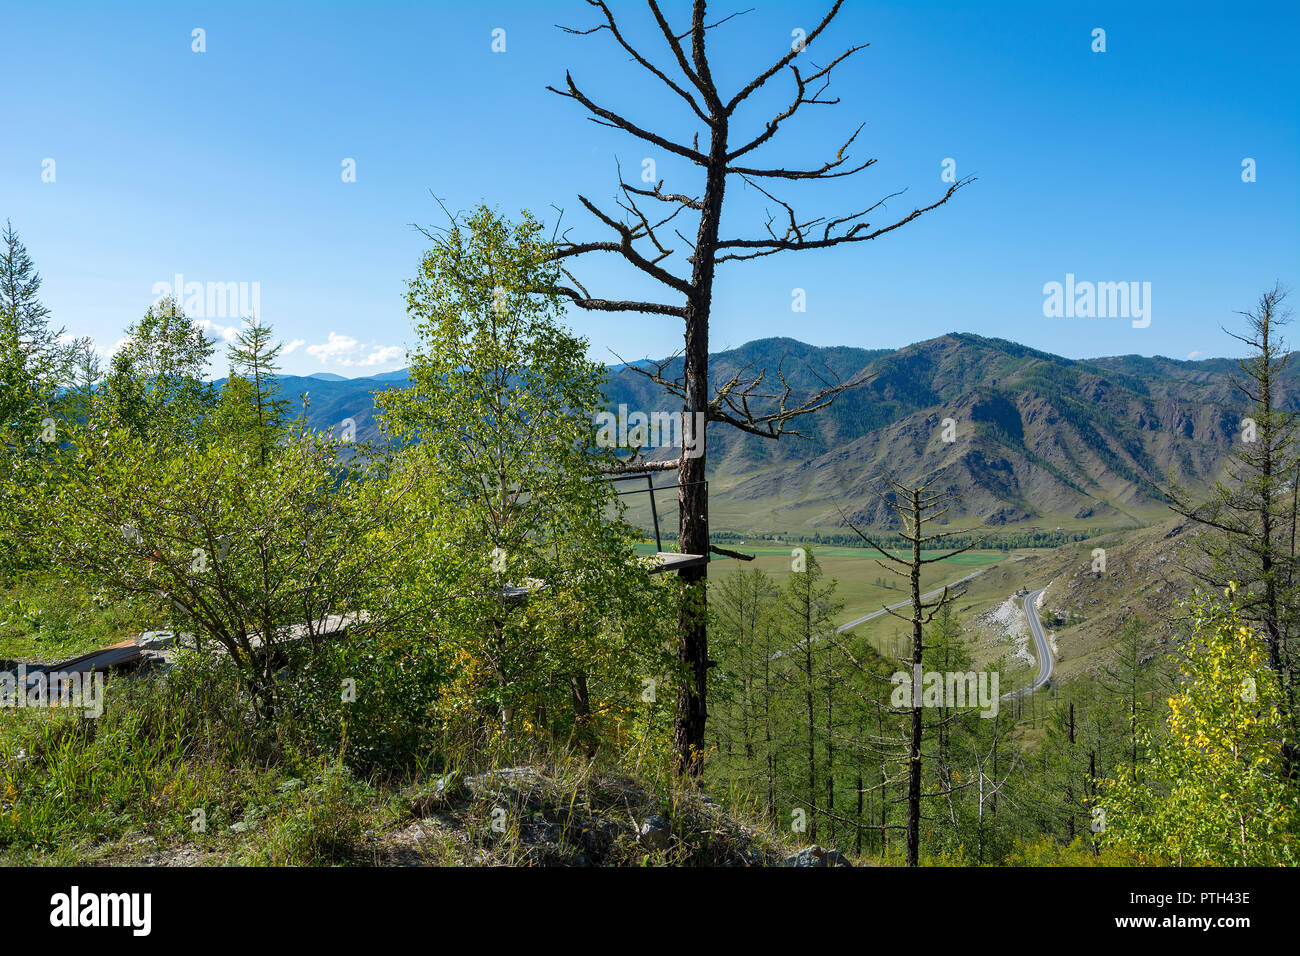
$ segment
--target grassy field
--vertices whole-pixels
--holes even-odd
[[[755,536],[776,536],[796,538],[809,532],[829,534],[847,532],[843,519],[832,503],[822,500],[801,500],[793,503],[784,495],[733,498],[729,493],[737,484],[754,477],[753,472],[740,476],[710,477],[710,528],[715,532],[730,532]],[[1138,508],[1100,496],[1101,500],[1115,508],[1118,514],[1105,519],[1094,517],[1077,518],[1072,512],[1048,513],[1005,530],[1013,531],[1032,530],[1080,532],[1100,527],[1128,527],[1152,524],[1168,518],[1168,508],[1160,503]],[[675,491],[659,493],[658,503],[662,528],[675,528],[677,520]],[[640,507],[640,494],[628,497]],[[971,521],[962,525],[976,526],[979,521]]]
[[[60,580],[56,574],[44,572],[16,578],[0,585],[0,661],[54,663],[98,649],[144,630],[162,626],[163,618],[156,609],[129,608],[103,594],[97,594]]]
[[[828,579],[835,579],[837,597],[844,602],[844,607],[836,623],[844,623],[908,598],[907,582],[881,566],[883,559],[867,549],[825,546],[810,549],[824,569]],[[752,562],[714,556],[710,569],[711,578],[720,578],[745,568],[761,568],[782,586],[791,574],[791,547],[736,545],[731,549],[756,556]],[[922,574],[922,586],[928,590],[965,576],[973,571],[1009,559],[1009,555],[1000,551],[975,551],[966,552],[946,561],[928,565]],[[638,549],[643,553],[654,553],[654,546],[646,543]]]

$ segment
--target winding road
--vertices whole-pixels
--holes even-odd
[[[1047,636],[1035,608],[1035,604],[1046,588],[1041,588],[1023,595],[1021,602],[1021,607],[1029,624],[1034,641],[1038,667],[1033,682],[1027,687],[1004,694],[1004,698],[1035,692],[1050,680],[1054,666],[1054,659]],[[911,605],[909,599],[865,615],[837,627],[835,633],[844,633],[883,614]],[[951,588],[977,577],[990,568],[983,568],[949,583],[946,587]],[[922,601],[940,596],[945,588],[941,587],[922,594]],[[779,659],[786,651],[779,651],[772,655],[772,659]]]
[[[1045,589],[1041,588],[1025,595],[1022,600],[1022,608],[1028,621],[1036,646],[1038,669],[1033,682],[1026,691],[1031,693],[1041,687],[1050,679],[1054,664],[1054,659],[1046,636],[1034,605]]]

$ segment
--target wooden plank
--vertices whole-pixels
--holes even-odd
[[[530,597],[534,590],[540,590],[540,588],[534,587],[507,585],[500,592],[502,600],[507,603],[516,604],[520,604],[526,602]]]
[[[131,639],[94,652],[34,671],[29,671],[28,681],[30,682],[35,674],[40,672],[69,674],[76,673],[92,673],[137,662],[143,657],[143,650]]]
[[[675,572],[688,568],[700,566],[706,564],[709,560],[707,555],[684,553],[659,552],[655,555],[657,566],[651,569],[650,573]]]

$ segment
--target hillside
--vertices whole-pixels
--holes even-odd
[[[1213,481],[1223,467],[1244,410],[1233,384],[1238,365],[1228,358],[1190,361],[1130,356],[1073,361],[1003,340],[958,332],[896,350],[814,347],[786,338],[759,340],[711,357],[713,382],[768,369],[767,391],[782,370],[796,400],[835,380],[861,382],[798,427],[808,436],[769,441],[721,425],[710,430],[709,463],[714,529],[748,535],[842,531],[841,507],[860,524],[888,527],[889,510],[871,494],[887,474],[909,484],[937,475],[939,487],[961,496],[951,522],[1009,528],[1106,529],[1148,524],[1167,515],[1160,490],[1171,480],[1196,489]],[[310,392],[310,422],[322,428],[353,417],[361,439],[376,437],[372,392],[403,384],[404,372],[342,381],[286,377],[285,393]],[[628,366],[615,366],[606,389],[609,406],[649,412],[680,407],[659,386]],[[1298,409],[1295,366],[1284,375],[1283,404]],[[663,367],[669,379],[681,374],[680,358]],[[955,441],[942,440],[946,419],[953,420]]]
[[[313,428],[322,430],[332,428],[338,433],[339,426],[350,417],[356,424],[356,440],[371,441],[379,438],[380,432],[375,416],[374,394],[392,388],[404,387],[409,380],[405,370],[373,376],[349,379],[318,372],[309,376],[280,376],[279,381],[283,397],[291,401],[294,413],[301,407],[301,397],[307,395],[307,423]]]
[[[1147,626],[1147,633],[1159,647],[1172,650],[1175,638],[1186,632],[1188,623],[1170,611],[1191,595],[1194,585],[1185,568],[1196,561],[1191,539],[1198,531],[1182,519],[1170,519],[1146,528],[1108,534],[1096,538],[1030,554],[1017,561],[1003,563],[974,581],[961,605],[964,618],[990,639],[984,646],[990,651],[1005,634],[992,624],[990,614],[1018,590],[1046,589],[1039,610],[1057,653],[1054,677],[1067,680],[1085,673],[1093,673],[1113,660],[1116,638],[1129,618],[1140,618]],[[1105,550],[1105,571],[1094,570],[1094,550]],[[1004,646],[1010,657],[1015,652]]]
[[[981,569],[980,574],[967,582],[954,605],[968,635],[970,649],[979,665],[999,667],[1009,687],[1026,684],[1037,662],[1018,594],[1045,588],[1038,610],[1054,652],[1054,683],[1097,674],[1114,665],[1119,650],[1117,637],[1130,618],[1141,619],[1154,655],[1171,653],[1191,623],[1175,609],[1193,593],[1194,583],[1185,569],[1198,560],[1192,543],[1198,529],[1181,519],[1169,519],[1144,528],[1113,532],[1054,548],[1019,551]],[[856,627],[854,633],[888,656],[897,656],[905,652],[905,628],[897,620],[884,615]],[[971,567],[958,563],[931,566],[932,577],[925,585],[932,588],[970,573]],[[1106,550],[1105,571],[1094,571],[1094,550]],[[868,609],[863,606],[841,616],[847,620]]]

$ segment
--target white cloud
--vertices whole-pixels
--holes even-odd
[[[320,344],[307,346],[306,350],[308,354],[323,362],[335,361],[344,364],[344,358],[358,347],[357,339],[331,331],[328,336],[328,342]]]
[[[197,327],[226,342],[233,342],[239,333],[239,326],[223,326],[207,319],[202,319],[195,322]]]
[[[1205,354],[1203,351],[1195,350],[1187,354],[1187,360],[1195,360],[1200,358]]]
[[[326,342],[307,346],[305,352],[325,364],[332,363],[341,367],[370,367],[397,362],[404,354],[404,349],[399,346],[381,346],[373,344],[363,345],[356,338],[331,331]]]
[[[386,364],[397,361],[403,357],[405,351],[399,346],[389,346],[385,347],[375,347],[372,352],[356,364],[364,366],[372,366]]]
[[[107,350],[99,349],[102,356],[106,359],[112,358],[116,354],[132,341],[132,337],[128,336],[121,337],[111,346]]]
[[[291,354],[300,347],[306,344],[306,340],[300,338],[290,341],[285,347],[282,354],[286,356]]]

